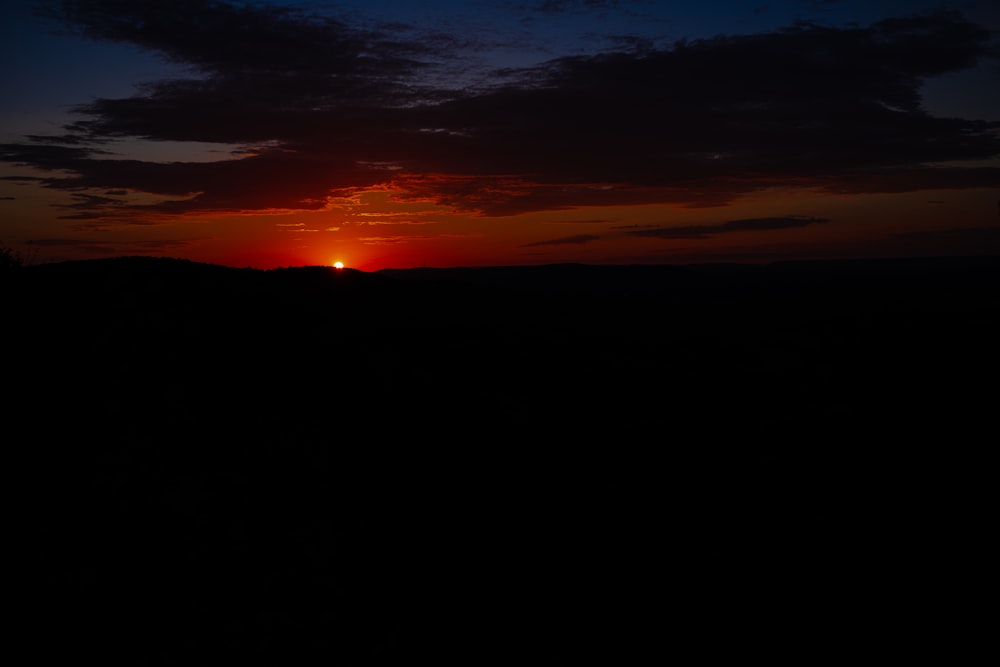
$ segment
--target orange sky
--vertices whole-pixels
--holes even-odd
[[[977,254],[985,249],[971,233],[966,240],[948,230],[986,228],[996,224],[997,192],[990,189],[936,190],[891,194],[830,194],[801,189],[771,189],[749,195],[725,207],[690,208],[660,204],[581,207],[504,216],[458,212],[432,202],[400,201],[398,193],[383,189],[364,190],[352,198],[333,200],[322,210],[166,215],[147,225],[110,226],[100,231],[88,231],[86,246],[69,230],[66,239],[32,240],[51,215],[52,195],[31,182],[15,187],[17,199],[4,202],[6,237],[26,239],[16,247],[34,262],[134,254],[175,256],[232,266],[273,267],[332,264],[335,260],[365,271],[387,268],[503,265],[572,262],[620,264],[725,261],[762,262],[789,259]],[[642,229],[698,226],[707,229],[730,219],[761,219],[808,215],[829,220],[796,228],[707,234],[702,238],[653,238],[634,235]]]

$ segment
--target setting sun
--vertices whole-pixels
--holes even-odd
[[[333,267],[336,269],[344,269],[344,265],[341,261],[337,261],[333,263]]]

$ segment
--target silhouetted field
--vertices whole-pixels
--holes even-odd
[[[260,272],[165,259],[127,258],[26,267],[2,276],[7,383],[5,447],[14,477],[31,611],[45,631],[39,648],[132,664],[399,664],[417,659],[456,665],[591,659],[622,664],[652,650],[662,657],[759,658],[800,663],[827,656],[852,657],[871,639],[889,656],[894,644],[919,641],[924,651],[956,651],[934,611],[955,587],[966,586],[985,548],[979,508],[988,489],[980,481],[995,414],[1000,260],[982,258],[684,267],[574,266],[362,272],[314,267]]]

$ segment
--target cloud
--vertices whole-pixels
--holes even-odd
[[[0,145],[0,160],[6,161],[25,166],[30,166],[47,171],[62,170],[81,171],[92,166],[91,162],[95,157],[103,152],[90,147],[80,147],[57,145],[37,142],[29,144],[6,144]],[[6,178],[10,180],[44,180],[36,178],[11,176]],[[53,179],[43,179],[49,181]]]
[[[430,236],[375,236],[373,237],[360,237],[358,240],[367,245],[388,245],[403,244],[415,241],[421,241],[432,240],[436,237]]]
[[[338,19],[288,7],[261,4],[245,5],[232,2],[205,0],[174,0],[168,3],[135,2],[131,0],[64,0],[43,2],[39,13],[75,30],[83,36],[99,40],[130,43],[161,54],[169,60],[199,69],[215,85],[223,83],[262,86],[254,97],[279,94],[281,85],[299,93],[303,82],[314,88],[314,99],[322,99],[331,94],[345,95],[355,100],[373,93],[384,94],[386,81],[409,75],[421,66],[417,57],[428,54],[429,48],[418,43],[395,41],[388,34],[349,25]]]
[[[525,248],[552,245],[583,244],[598,240],[602,237],[595,235],[583,234],[536,242],[524,244],[518,247]]]
[[[732,220],[714,225],[682,226],[678,227],[657,227],[637,229],[625,231],[625,235],[665,239],[705,239],[718,234],[752,231],[765,231],[797,228],[829,222],[827,218],[799,216],[768,217]]]
[[[583,11],[613,7],[623,4],[622,0],[541,0],[527,7],[530,9],[548,14],[567,13],[575,13]]]
[[[238,160],[185,163],[181,162],[163,163],[136,160],[90,159],[87,149],[42,145],[0,146],[0,157],[52,171],[76,172],[70,176],[55,176],[42,181],[47,187],[71,191],[121,189],[186,198],[132,206],[131,210],[140,216],[154,213],[177,214],[196,212],[289,209],[316,210],[326,207],[326,195],[334,188],[370,186],[382,182],[384,177],[334,155],[304,155],[272,150]],[[95,197],[93,211],[103,211],[115,200],[98,201]],[[120,212],[122,207],[115,205],[115,211]]]
[[[615,223],[614,219],[593,218],[595,219],[576,219],[554,220],[549,220],[544,224],[604,224]]]
[[[921,107],[920,89],[925,78],[969,68],[989,55],[990,32],[953,13],[887,20],[864,27],[834,28],[802,24],[772,33],[721,36],[658,48],[622,43],[619,51],[561,57],[531,68],[509,68],[474,87],[445,86],[440,66],[459,37],[418,40],[408,26],[369,28],[351,21],[273,6],[187,0],[168,3],[138,3],[121,0],[67,0],[46,3],[45,14],[90,38],[131,43],[185,67],[191,77],[146,82],[135,97],[97,99],[77,109],[80,119],[53,136],[38,136],[0,146],[0,159],[51,172],[41,183],[50,188],[91,195],[125,191],[163,196],[161,202],[136,204],[90,199],[83,215],[143,218],[217,212],[323,209],[334,198],[378,186],[402,201],[424,201],[478,215],[499,216],[582,207],[661,203],[692,207],[720,206],[759,190],[787,185],[841,194],[994,186],[1000,179],[998,167],[968,165],[1000,155],[998,123],[932,116]],[[234,157],[217,161],[160,163],[116,157],[105,146],[115,138],[233,144]],[[571,11],[607,3],[555,2],[538,5],[551,11]]]
[[[118,206],[122,204],[123,200],[117,198],[79,193],[75,193],[70,196],[76,201],[72,204],[64,205],[65,208],[73,208],[87,210],[97,207],[104,206]]]
[[[399,211],[389,212],[382,211],[378,212],[362,212],[349,216],[344,217],[357,224],[372,225],[418,225],[435,224],[435,221],[430,219],[419,219],[423,216],[428,216],[430,212],[422,211]]]

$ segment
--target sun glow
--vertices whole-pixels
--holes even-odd
[[[332,264],[334,268],[339,270],[344,268],[344,263],[340,261],[336,261]]]

